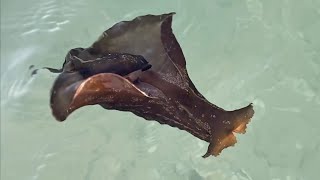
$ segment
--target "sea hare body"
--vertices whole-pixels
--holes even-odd
[[[211,155],[217,156],[223,149],[236,143],[236,139],[232,132],[243,133],[254,112],[251,104],[243,108],[232,111],[227,111],[209,102],[196,88],[188,76],[184,55],[172,31],[171,26],[173,13],[160,15],[149,15],[138,17],[132,20],[118,23],[104,32],[98,40],[89,48],[76,48],[69,51],[61,70],[48,69],[57,72],[61,72],[54,83],[51,92],[51,106],[54,117],[60,121],[65,120],[70,113],[83,106],[98,104],[107,109],[114,109],[122,111],[129,111],[147,120],[155,120],[162,124],[166,124],[186,131],[198,138],[210,143],[207,152],[203,157],[207,157]]]

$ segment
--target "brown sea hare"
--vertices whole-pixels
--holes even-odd
[[[168,14],[139,16],[131,21],[119,22],[103,33],[98,40],[88,48],[76,48],[69,51],[61,70],[48,69],[55,72],[61,72],[54,83],[51,92],[51,106],[53,115],[58,120],[63,122],[71,113],[82,106],[99,104],[106,109],[114,109],[122,111],[129,111],[147,120],[151,120],[187,131],[196,137],[210,143],[207,152],[203,157],[207,157],[211,155],[217,156],[223,149],[236,143],[236,139],[233,133],[244,133],[247,125],[254,112],[251,104],[243,108],[232,111],[227,111],[209,102],[196,88],[188,76],[184,55],[172,31],[171,25],[173,13]]]

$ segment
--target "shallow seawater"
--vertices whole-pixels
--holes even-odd
[[[319,178],[320,144],[320,0],[242,0],[207,0],[196,2],[178,0],[156,1],[139,0],[135,1],[118,0],[114,1],[98,0],[92,1],[32,0],[28,1],[8,0],[1,0],[1,180],[98,180],[102,179],[115,180],[137,179],[160,180],[315,180]],[[177,12],[173,20],[173,30],[184,52],[187,62],[187,67],[192,80],[207,99],[228,110],[239,108],[253,102],[256,113],[249,125],[245,135],[237,135],[238,143],[233,147],[225,149],[220,156],[204,159],[200,156],[207,151],[207,143],[197,139],[188,133],[154,122],[149,122],[130,113],[115,111],[107,111],[98,106],[90,106],[77,110],[63,124],[54,120],[49,105],[49,92],[56,75],[44,70],[31,78],[29,67],[32,63],[38,67],[48,66],[60,68],[69,49],[77,47],[88,47],[105,30],[121,20],[130,20],[139,15],[168,13]]]

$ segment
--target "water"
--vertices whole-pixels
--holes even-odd
[[[156,1],[109,1],[97,0],[93,1],[31,0],[27,2],[14,0],[1,0],[1,180],[49,180],[53,179],[68,180],[74,179],[89,180],[156,179],[169,180],[317,180],[320,174],[318,168],[320,160],[320,59],[320,0],[241,0],[210,0],[195,2],[178,0]],[[207,143],[198,140],[188,133],[153,122],[148,122],[129,113],[114,111],[107,111],[97,106],[85,107],[72,114],[67,121],[60,123],[53,119],[49,106],[49,92],[56,75],[43,71],[33,78],[29,76],[29,65],[60,67],[68,50],[75,47],[87,47],[108,27],[122,20],[129,20],[137,16],[147,14],[160,14],[175,11],[173,30],[185,54],[189,75],[200,91],[212,102],[227,109],[236,109],[253,101],[256,113],[249,126],[246,135],[237,135],[238,142],[235,147],[227,148],[219,157],[201,158],[207,147]]]

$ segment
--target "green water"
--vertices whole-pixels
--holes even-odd
[[[147,180],[319,180],[320,141],[320,0],[206,0],[201,1],[147,0],[126,1],[95,0],[91,1],[33,0],[28,1],[8,0],[1,0],[1,180],[125,180],[130,179]],[[43,71],[31,79],[28,65],[60,67],[68,50],[77,47],[87,47],[106,29],[117,22],[146,14],[159,14],[176,11],[173,22],[173,30],[185,54],[189,75],[200,91],[212,102],[226,109],[235,109],[253,102],[256,113],[249,126],[245,135],[237,135],[238,142],[236,146],[225,149],[219,157],[201,158],[207,148],[207,143],[197,139],[188,133],[153,122],[146,121],[129,113],[114,111],[107,111],[97,106],[86,107],[76,111],[63,124],[54,120],[49,107],[49,92],[56,75]]]

